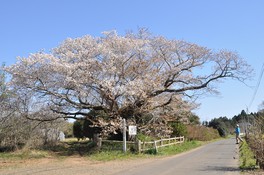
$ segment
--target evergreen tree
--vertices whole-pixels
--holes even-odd
[[[83,122],[76,120],[73,125],[73,134],[78,140],[79,141],[82,137],[83,139],[84,134],[83,136],[83,123],[82,125]]]

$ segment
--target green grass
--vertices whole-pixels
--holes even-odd
[[[205,142],[197,141],[189,141],[182,143],[183,144],[174,145],[166,147],[159,148],[158,150],[158,154],[161,155],[173,155],[188,151],[192,149],[196,148],[204,144],[205,144]]]
[[[1,159],[4,160],[15,160],[32,159],[36,159],[48,157],[50,156],[48,152],[47,151],[35,150],[22,150],[13,152],[0,153],[0,161]]]
[[[145,158],[157,157],[162,156],[166,156],[173,155],[188,151],[192,149],[196,148],[204,144],[206,142],[194,141],[190,141],[175,145],[164,147],[158,149],[158,153],[153,149],[145,152],[143,153],[133,153],[129,151],[128,150],[125,154],[121,151],[99,151],[96,153],[90,155],[89,158],[93,160],[103,161],[120,160],[128,159]]]
[[[255,169],[256,165],[256,158],[255,160],[253,152],[250,149],[247,143],[247,142],[244,141],[240,146],[240,167],[242,170]]]
[[[123,153],[125,152],[119,151],[103,151],[93,154],[92,153],[89,157],[89,159],[94,160],[101,161],[105,161],[120,160],[124,160],[137,158],[148,157],[141,154],[136,154],[129,152]]]
[[[207,142],[193,141],[188,141],[181,144],[174,145],[167,147],[159,148],[157,153],[153,150],[147,151],[143,153],[137,153],[132,150],[128,148],[127,152],[125,153],[121,150],[111,150],[107,148],[100,150],[96,149],[91,142],[77,142],[72,140],[67,143],[63,143],[54,147],[49,147],[48,149],[36,150],[21,150],[13,152],[0,153],[0,160],[12,160],[35,159],[48,157],[59,158],[66,158],[70,156],[76,156],[76,155],[80,156],[85,157],[91,160],[101,161],[122,160],[128,159],[147,158],[155,157],[160,156],[166,156],[173,155],[193,149],[200,146]]]

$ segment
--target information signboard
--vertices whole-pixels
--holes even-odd
[[[128,127],[129,131],[129,135],[136,135],[137,133],[137,127],[135,126],[130,126]]]

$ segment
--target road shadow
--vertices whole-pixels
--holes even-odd
[[[238,167],[234,167],[220,166],[207,166],[206,169],[201,170],[204,171],[213,171],[224,172],[222,173],[227,172],[240,172],[240,169]]]

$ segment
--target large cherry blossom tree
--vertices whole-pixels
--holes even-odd
[[[140,123],[144,113],[150,113],[157,119],[157,115],[168,106],[175,111],[189,111],[192,107],[188,100],[198,94],[215,92],[215,83],[227,78],[236,79],[243,82],[247,79],[252,71],[250,67],[237,53],[225,50],[215,51],[195,44],[180,40],[174,40],[159,36],[154,36],[143,30],[139,30],[137,34],[129,33],[123,36],[118,35],[116,31],[104,32],[102,37],[94,37],[89,35],[73,39],[67,39],[61,44],[49,53],[40,52],[29,55],[27,58],[19,58],[16,64],[10,66],[6,69],[12,76],[11,84],[20,90],[26,90],[35,93],[35,99],[40,100],[54,112],[62,114],[66,118],[77,118],[85,116],[86,118],[94,123],[115,126],[114,121],[123,118],[129,119],[136,123]],[[107,120],[102,122],[88,114],[92,111],[101,111],[107,116]],[[49,116],[51,120],[53,116]]]

